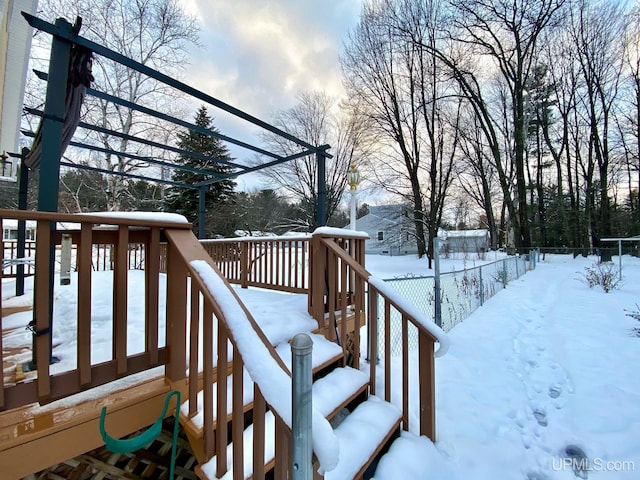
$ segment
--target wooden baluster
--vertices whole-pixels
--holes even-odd
[[[77,356],[77,363],[79,371],[79,376],[80,386],[91,384],[91,325],[92,307],[91,303],[92,273],[91,267],[92,257],[92,224],[86,223],[81,224],[80,240],[77,251],[78,273],[78,310],[77,343],[78,347]]]
[[[232,413],[233,411],[232,426],[233,458],[233,476],[237,479],[244,479],[244,435],[243,388],[243,363],[239,352],[234,348],[233,355],[233,361],[232,365],[233,373],[232,396]]]
[[[190,338],[189,347],[190,351],[189,358],[189,417],[195,416],[197,412],[197,396],[198,390],[199,368],[198,364],[199,342],[200,310],[200,294],[198,289],[192,283],[191,288],[190,317]]]
[[[385,400],[389,402],[391,401],[391,340],[390,342],[391,334],[391,306],[389,302],[385,300],[384,307],[384,365],[385,387]]]
[[[118,375],[124,375],[127,371],[127,330],[128,276],[128,227],[122,225],[118,227],[118,237],[116,245],[116,250],[114,272],[114,283],[113,287],[114,295],[113,318],[113,357],[116,361],[116,369]]]
[[[369,353],[368,351],[370,366],[370,388],[371,394],[376,394],[376,382],[377,350],[378,335],[377,324],[377,292],[373,286],[369,285],[369,305],[367,323],[368,323],[367,327],[369,332]]]
[[[289,429],[280,418],[276,414],[275,423],[275,457],[277,460],[275,464],[275,479],[287,480],[292,478],[291,465],[291,433]]]
[[[403,313],[401,322],[402,352],[402,399],[402,412],[403,428],[405,431],[409,431],[409,379],[408,377],[409,367],[408,330],[408,323],[407,318]]]
[[[159,311],[159,290],[160,268],[160,228],[152,228],[149,232],[149,238],[145,246],[145,283],[146,287],[145,310],[145,327],[147,334],[147,341],[146,350],[149,354],[149,361],[152,366],[158,363]]]
[[[241,287],[244,288],[248,288],[249,272],[249,252],[250,244],[246,242],[242,243],[237,241],[236,248],[239,248],[241,253],[240,258],[240,273],[239,271]]]
[[[227,416],[227,384],[228,362],[228,336],[225,325],[222,321],[217,321],[218,328],[217,365],[217,402],[216,425],[216,474],[218,478],[222,477],[227,471],[227,445],[228,441]],[[205,356],[205,361],[211,362],[209,358]]]
[[[214,434],[213,389],[214,379],[213,372],[214,364],[213,360],[214,356],[213,345],[213,325],[214,317],[212,307],[208,302],[205,301],[203,311],[203,393],[203,404],[204,412],[203,419],[205,456],[207,460],[218,454],[217,447],[218,441],[214,442]],[[219,416],[220,403],[216,415],[216,431],[219,432],[225,428]],[[220,378],[218,378],[218,403],[220,392]],[[226,378],[219,369],[218,371],[218,377]],[[226,454],[226,434],[225,436],[224,450]],[[218,333],[220,336],[220,325],[218,322]],[[226,389],[225,391],[225,411],[226,409]],[[226,469],[226,457],[223,465]],[[218,368],[220,368],[220,363],[218,360]],[[220,435],[215,435],[217,440]],[[226,411],[225,414],[223,418],[226,418]],[[226,387],[226,381],[224,383]]]
[[[52,252],[51,243],[51,222],[44,220],[38,220],[37,228],[36,262],[38,266],[34,283],[34,294],[38,297],[34,298],[36,326],[36,337],[35,346],[36,350],[35,354],[38,376],[38,396],[43,402],[50,396],[51,390],[49,371],[50,357],[50,326],[51,298],[53,286],[50,282],[51,268],[51,256]]]
[[[329,337],[330,340],[334,340],[336,333],[336,309],[337,297],[336,295],[338,286],[336,281],[337,279],[337,258],[331,251],[328,256],[327,267],[328,278],[327,293],[328,324],[330,332],[332,332]],[[339,340],[343,350],[343,354],[346,359],[346,330],[345,325],[343,322]]]
[[[419,356],[420,374],[419,391],[420,413],[420,435],[426,435],[432,442],[436,441],[435,391],[435,372],[434,341],[424,331],[419,330]]]
[[[259,389],[258,385],[254,384],[253,424],[253,476],[254,480],[265,480],[265,446],[266,442],[265,433],[265,425],[266,403],[264,398]]]
[[[186,320],[187,312],[186,308],[187,290],[187,267],[174,247],[168,246],[167,251],[167,282],[166,305],[166,349],[168,353],[166,375],[171,382],[176,382],[186,378],[186,367],[187,363],[186,356]]]

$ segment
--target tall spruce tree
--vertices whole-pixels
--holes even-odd
[[[191,130],[178,133],[178,147],[186,151],[206,155],[209,159],[196,158],[187,154],[181,154],[177,160],[178,164],[201,170],[205,170],[212,173],[197,173],[181,170],[175,170],[172,175],[173,181],[195,185],[204,181],[216,178],[216,174],[224,174],[233,171],[231,166],[214,160],[229,162],[234,160],[225,145],[218,139],[197,131]],[[194,231],[198,232],[199,190],[173,187],[165,193],[165,210],[182,214],[194,225]],[[225,207],[234,199],[235,182],[227,179],[208,185],[205,195],[205,207],[208,215],[218,209],[226,211]],[[204,105],[197,111],[194,121],[195,125],[218,133]],[[228,232],[218,232],[213,228],[205,228],[205,233],[208,238],[216,234],[225,234]]]

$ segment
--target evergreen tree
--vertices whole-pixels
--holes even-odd
[[[197,131],[178,132],[178,147],[186,151],[205,155],[211,159],[196,158],[187,154],[181,154],[176,163],[200,170],[205,170],[212,173],[197,173],[181,170],[174,170],[172,177],[173,181],[190,184],[195,184],[216,178],[216,174],[225,174],[233,171],[231,166],[213,160],[233,161],[227,147],[218,139]],[[167,190],[165,197],[165,210],[182,214],[194,225],[194,231],[198,231],[199,190],[173,187]],[[208,185],[205,194],[205,210],[210,213],[220,210],[228,211],[225,207],[233,200],[235,182],[229,179]],[[195,116],[194,123],[198,126],[219,133],[214,126],[205,106],[201,106]],[[229,232],[214,231],[214,228],[209,228],[205,230],[206,237],[211,237],[216,234],[225,234]]]

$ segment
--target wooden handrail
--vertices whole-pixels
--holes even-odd
[[[190,327],[189,364],[189,416],[193,417],[201,409],[203,416],[204,462],[216,456],[216,477],[222,477],[227,471],[227,447],[229,426],[231,426],[231,439],[234,445],[232,462],[235,478],[244,478],[243,444],[244,416],[244,369],[243,352],[239,350],[238,343],[229,327],[224,306],[220,304],[218,298],[222,292],[213,292],[194,265],[198,262],[205,262],[218,279],[223,287],[241,309],[248,323],[248,327],[256,333],[263,347],[281,371],[290,376],[290,372],[228,281],[217,268],[215,262],[190,231],[167,230],[165,234],[168,241],[168,275],[172,275],[172,270],[179,263],[180,269],[188,275],[190,282],[191,309],[188,314]],[[265,443],[276,439],[266,439],[264,406],[262,416],[254,411],[254,449],[263,452]],[[179,382],[186,366],[186,351],[178,347],[179,354],[175,357],[170,353],[167,371],[175,374],[171,381]],[[256,454],[253,461],[253,478],[264,478],[264,457]],[[203,404],[198,407],[197,390],[193,385],[197,385],[201,368],[203,379]],[[259,406],[264,402],[260,384],[254,383],[254,398]],[[227,374],[231,370],[231,405],[228,404]],[[177,317],[182,318],[187,303],[178,305]],[[203,353],[202,365],[198,365],[197,360],[200,349]],[[278,409],[271,405],[272,411],[279,415]],[[198,336],[202,325],[202,339]],[[202,316],[199,307],[202,301]],[[167,315],[174,315],[170,309]],[[214,400],[214,382],[216,386]],[[217,337],[217,343],[212,342]],[[214,361],[214,351],[217,357]]]
[[[416,315],[415,311],[406,307],[377,282],[372,283],[373,279],[351,244],[364,240],[354,235],[347,244],[340,232],[336,232],[338,236],[323,234],[313,236],[313,281],[310,305],[310,313],[332,333],[339,313],[341,319],[339,336],[346,354],[346,335],[352,335],[354,367],[358,367],[360,337],[357,319],[364,315],[371,340],[369,355],[370,361],[369,373],[371,393],[375,394],[377,389],[376,378],[378,335],[382,335],[384,347],[384,399],[391,402],[391,356],[390,352],[391,334],[390,324],[392,312],[396,311],[400,316],[402,351],[402,429],[409,431],[409,370],[408,325],[412,325],[418,330],[419,379],[419,434],[428,436],[434,442],[436,437],[435,418],[435,341],[444,341],[444,332],[439,339]],[[355,318],[353,331],[346,328],[348,313],[346,306],[345,290],[352,282],[355,298],[348,312]],[[362,298],[367,284],[369,288],[369,304],[366,310]],[[377,318],[380,313],[384,319],[384,330],[378,333]],[[383,312],[378,312],[378,295],[383,299]],[[329,307],[322,310],[318,307],[323,302]]]
[[[158,215],[158,219],[151,218],[154,215],[148,215],[146,219],[143,215],[138,216],[133,212],[121,214],[115,213],[86,213],[74,214],[56,213],[26,210],[20,210],[0,209],[0,218],[6,219],[25,220],[43,220],[61,223],[67,222],[72,224],[89,223],[95,225],[112,225],[117,226],[124,225],[132,227],[187,229],[191,229],[193,225],[185,221],[174,220],[176,221],[166,220],[169,218],[166,214]]]

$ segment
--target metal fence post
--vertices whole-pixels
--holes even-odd
[[[313,475],[312,458],[312,368],[311,357],[313,345],[311,338],[306,334],[298,334],[291,340],[292,362],[292,462],[293,480],[312,480]]]
[[[503,270],[502,274],[503,280],[503,288],[506,288],[508,281],[508,276],[507,259],[504,259],[503,262]]]
[[[520,258],[519,254],[516,254],[515,259],[515,263],[516,279],[520,278],[519,277],[519,262]]]
[[[434,252],[434,268],[435,272],[434,281],[435,314],[435,321],[436,325],[442,328],[441,302],[440,279],[439,251],[439,241],[438,237],[433,238]]]
[[[480,305],[482,306],[484,302],[484,288],[483,283],[482,268],[480,265],[479,270],[479,277],[480,297]]]

